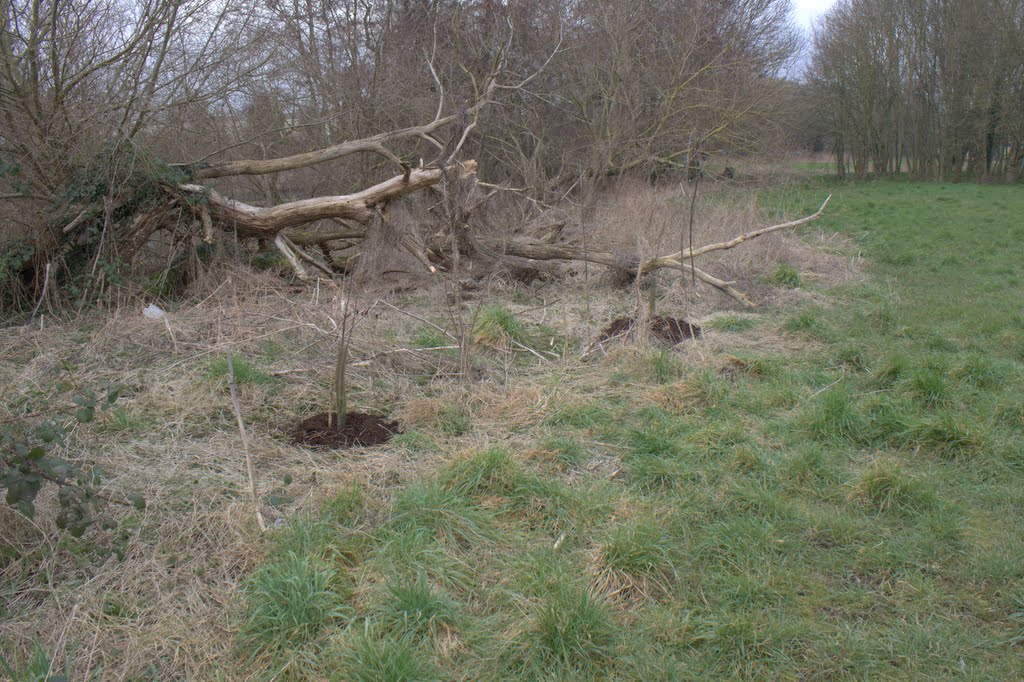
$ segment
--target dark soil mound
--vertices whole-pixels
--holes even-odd
[[[397,421],[390,421],[381,416],[356,412],[347,413],[345,428],[339,430],[336,425],[328,426],[329,420],[326,412],[308,418],[299,423],[292,431],[292,436],[295,443],[303,445],[325,448],[342,448],[377,445],[389,441],[399,430]]]
[[[697,325],[684,320],[660,316],[656,316],[649,321],[649,332],[655,339],[674,345],[686,339],[700,337],[702,333],[701,328]],[[637,329],[638,321],[633,317],[621,317],[612,321],[602,332],[598,340],[602,342],[615,338],[634,333]]]

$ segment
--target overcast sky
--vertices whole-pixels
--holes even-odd
[[[836,0],[793,0],[797,20],[803,29],[810,29],[815,19],[834,4]]]

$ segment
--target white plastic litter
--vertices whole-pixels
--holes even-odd
[[[149,304],[143,311],[144,316],[148,319],[155,320],[163,319],[166,317],[166,313],[159,307],[154,304]]]

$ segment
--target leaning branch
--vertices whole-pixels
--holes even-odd
[[[257,175],[273,173],[302,168],[334,160],[357,153],[368,152],[384,154],[385,144],[408,138],[422,138],[450,124],[457,118],[454,114],[433,121],[427,124],[378,134],[364,139],[348,141],[312,151],[271,159],[254,159],[219,162],[194,166],[184,166],[186,170],[191,171],[191,177],[198,180],[241,175]]]
[[[816,212],[803,218],[758,229],[725,241],[645,260],[605,251],[596,251],[575,245],[543,243],[523,243],[480,236],[478,240],[500,256],[543,261],[553,260],[590,262],[622,270],[634,275],[664,268],[681,269],[724,293],[745,306],[750,307],[754,305],[744,293],[734,288],[732,283],[717,278],[688,262],[694,257],[711,252],[733,248],[745,242],[765,234],[810,223],[821,216],[831,196],[830,194]]]
[[[184,202],[189,205],[199,207],[204,203],[215,219],[228,229],[235,229],[241,237],[271,238],[285,228],[296,227],[319,220],[335,218],[367,223],[374,216],[374,207],[393,199],[439,183],[446,169],[427,168],[411,171],[408,176],[400,175],[353,194],[312,198],[266,207],[258,207],[228,198],[207,187],[191,184],[178,186],[178,190],[188,197],[205,198],[205,202]],[[471,160],[454,166],[461,177],[476,172],[477,164]]]

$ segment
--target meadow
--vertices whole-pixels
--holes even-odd
[[[0,379],[17,387],[20,409],[42,400],[45,385],[116,381],[128,387],[125,400],[79,435],[81,457],[110,458],[114,484],[144,489],[150,502],[134,526],[124,557],[99,559],[90,546],[46,532],[46,522],[3,516],[0,651],[8,674],[18,681],[65,668],[81,679],[325,679],[350,680],[974,678],[1013,679],[1024,665],[1024,193],[1017,187],[882,181],[840,185],[819,177],[761,191],[756,204],[769,217],[806,215],[832,194],[825,218],[776,246],[791,257],[745,264],[766,305],[751,312],[726,306],[699,315],[705,338],[667,348],[645,338],[594,346],[601,323],[636,304],[634,293],[578,277],[552,285],[506,285],[482,299],[472,316],[480,381],[448,377],[456,353],[446,335],[444,293],[411,292],[393,303],[417,316],[369,317],[357,333],[411,352],[356,355],[354,403],[396,414],[404,431],[385,447],[344,452],[301,450],[282,437],[283,414],[312,410],[325,395],[331,345],[307,326],[327,327],[307,293],[285,295],[245,269],[180,316],[174,340],[160,328],[109,315],[62,323],[46,346],[24,333],[5,340]],[[226,346],[239,351],[238,382],[271,529],[260,534],[246,504],[244,470],[220,355]],[[700,306],[666,274],[658,310],[680,313]]]

